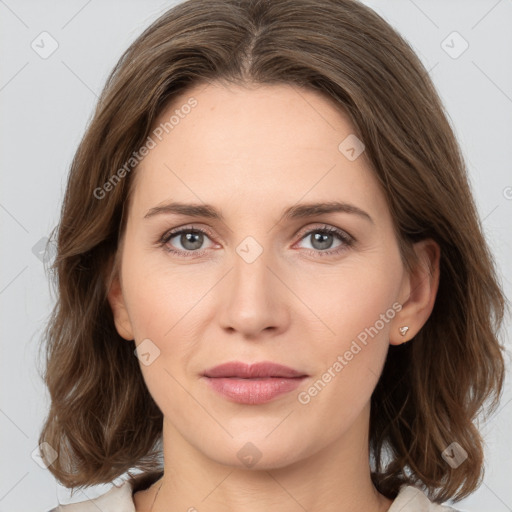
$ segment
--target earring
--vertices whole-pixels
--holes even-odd
[[[399,328],[399,331],[402,336],[405,336],[407,333],[409,329],[409,327],[408,326],[404,326]]]

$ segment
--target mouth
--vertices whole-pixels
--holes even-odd
[[[256,405],[266,403],[283,394],[288,393],[295,389],[309,376],[290,367],[268,362],[256,363],[251,365],[240,362],[229,362],[210,369],[204,372],[203,377],[209,386],[223,397],[233,402],[250,405]]]

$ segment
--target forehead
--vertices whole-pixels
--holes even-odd
[[[155,121],[152,132],[155,145],[144,158],[135,173],[135,201],[140,204],[153,203],[170,198],[182,201],[204,202],[222,205],[241,198],[247,207],[262,207],[266,199],[282,204],[295,203],[303,197],[308,200],[345,200],[351,197],[379,208],[387,208],[364,151],[354,160],[349,159],[339,145],[354,136],[354,128],[347,114],[330,99],[315,91],[287,84],[248,86],[223,85],[214,83],[196,85],[175,98]]]
[[[341,106],[319,92],[289,84],[263,85],[240,85],[213,83],[197,85],[176,97],[159,116],[155,123],[155,127],[160,126],[166,132],[163,136],[170,139],[170,132],[176,142],[200,143],[211,150],[245,149],[253,152],[263,148],[266,152],[278,149],[281,157],[285,149],[294,149],[298,146],[315,150],[337,152],[339,140],[355,131],[348,116]],[[192,108],[186,108],[192,97],[197,105]],[[173,118],[172,127],[164,125]],[[191,131],[196,133],[191,139]]]

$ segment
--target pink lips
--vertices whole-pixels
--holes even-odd
[[[204,377],[210,386],[216,391],[235,402],[255,405],[267,402],[284,393],[289,392],[298,387],[307,375],[288,367],[270,362],[264,362],[249,364],[235,361],[216,366],[204,372]]]

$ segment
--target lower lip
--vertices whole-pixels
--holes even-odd
[[[204,377],[209,385],[216,391],[232,401],[244,404],[249,404],[253,405],[262,404],[270,401],[282,394],[290,392],[297,388],[303,381],[307,377],[288,378],[282,378],[276,377],[256,379],[230,378],[216,378]]]

